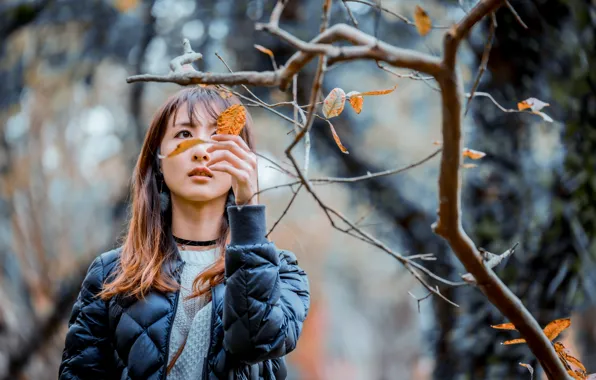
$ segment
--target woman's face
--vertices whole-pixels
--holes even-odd
[[[218,171],[211,171],[212,177],[192,175],[191,170],[208,166],[213,153],[207,153],[207,148],[213,144],[210,143],[198,144],[175,156],[161,159],[161,166],[166,184],[170,190],[172,197],[180,197],[188,201],[205,202],[226,195],[232,184],[232,179],[230,174]],[[194,122],[199,124],[192,125],[188,115],[187,103],[178,108],[175,121],[173,115],[169,120],[164,137],[161,142],[160,149],[162,156],[166,156],[170,153],[182,142],[186,139],[200,138],[207,141],[216,132],[217,126],[215,121],[209,125],[208,119],[204,117],[199,105],[195,106]]]

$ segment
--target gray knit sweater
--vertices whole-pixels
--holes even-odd
[[[170,361],[174,356],[187,335],[188,337],[184,349],[166,379],[170,380],[176,380],[201,379],[203,364],[208,352],[210,337],[211,311],[212,302],[206,302],[205,296],[188,300],[183,299],[192,292],[192,284],[197,275],[217,259],[217,248],[204,251],[179,250],[180,254],[185,264],[181,273],[181,291],[175,316],[170,339],[169,354]]]

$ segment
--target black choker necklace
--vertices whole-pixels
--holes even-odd
[[[213,245],[217,243],[217,240],[201,241],[188,240],[173,236],[175,242],[184,246],[208,246]]]

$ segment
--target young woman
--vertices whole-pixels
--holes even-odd
[[[284,379],[286,375],[285,355],[295,348],[309,308],[309,286],[307,277],[292,252],[279,249],[266,238],[265,206],[257,203],[257,162],[251,135],[252,121],[249,114],[240,136],[216,134],[218,115],[233,104],[242,103],[236,96],[221,96],[218,89],[198,86],[183,89],[168,99],[153,118],[134,171],[132,194],[132,213],[127,233],[121,246],[98,256],[90,265],[71,315],[59,372],[60,379]],[[183,140],[196,138],[207,141],[171,157],[167,157]]]

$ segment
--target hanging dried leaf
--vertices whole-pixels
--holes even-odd
[[[526,343],[526,340],[521,338],[518,339],[508,340],[502,343],[504,345],[510,345],[517,344]]]
[[[217,134],[224,134],[239,135],[246,123],[246,111],[243,105],[239,104],[234,104],[228,108],[220,114],[217,120]]]
[[[546,103],[536,98],[531,97],[527,99],[518,103],[518,110],[521,111],[526,109],[530,109],[535,112],[539,111],[543,108],[550,105],[549,103]]]
[[[183,152],[196,145],[202,143],[203,143],[207,142],[199,138],[194,138],[196,139],[187,139],[182,142],[179,144],[177,146],[173,151],[166,156],[168,158],[175,156]]]
[[[348,150],[344,147],[332,124],[328,119],[327,121],[328,123],[334,139],[336,143],[342,152],[342,153],[349,154]]]
[[[274,58],[274,54],[273,53],[270,49],[266,48],[261,45],[257,44],[254,44],[254,47],[260,51],[268,55],[272,58]]]
[[[476,160],[481,158],[485,156],[486,155],[484,152],[473,150],[468,148],[464,148],[462,152],[463,156],[466,157]]]
[[[351,105],[358,115],[361,111],[363,106],[363,98],[358,91],[351,91],[346,95],[349,99],[349,101]]]
[[[524,367],[527,368],[531,375],[531,379],[533,379],[534,370],[532,366],[529,364],[523,363],[519,363],[519,365]]]
[[[375,95],[373,96],[381,95],[385,95],[390,93],[394,91],[398,85],[396,83],[392,89],[383,90],[379,90],[364,92],[360,93],[361,96],[368,96]]]
[[[331,118],[339,115],[343,111],[345,103],[346,96],[344,91],[340,88],[334,88],[324,100],[323,109],[323,113],[326,118]]]
[[[432,27],[432,22],[426,11],[424,9],[417,5],[415,9],[414,16],[414,22],[418,32],[422,37],[429,33]]]
[[[550,341],[554,340],[559,334],[571,325],[570,318],[563,318],[552,321],[545,327],[543,331]]]
[[[506,323],[502,324],[496,325],[491,325],[491,327],[495,329],[508,330],[517,330],[513,323]]]
[[[577,370],[582,371],[585,373],[586,372],[586,368],[583,365],[580,360],[565,352],[564,357],[568,364],[573,366],[577,368]]]
[[[571,370],[567,370],[568,374],[571,375],[572,378],[579,380],[584,380],[586,379],[585,375],[582,374],[576,371]]]

